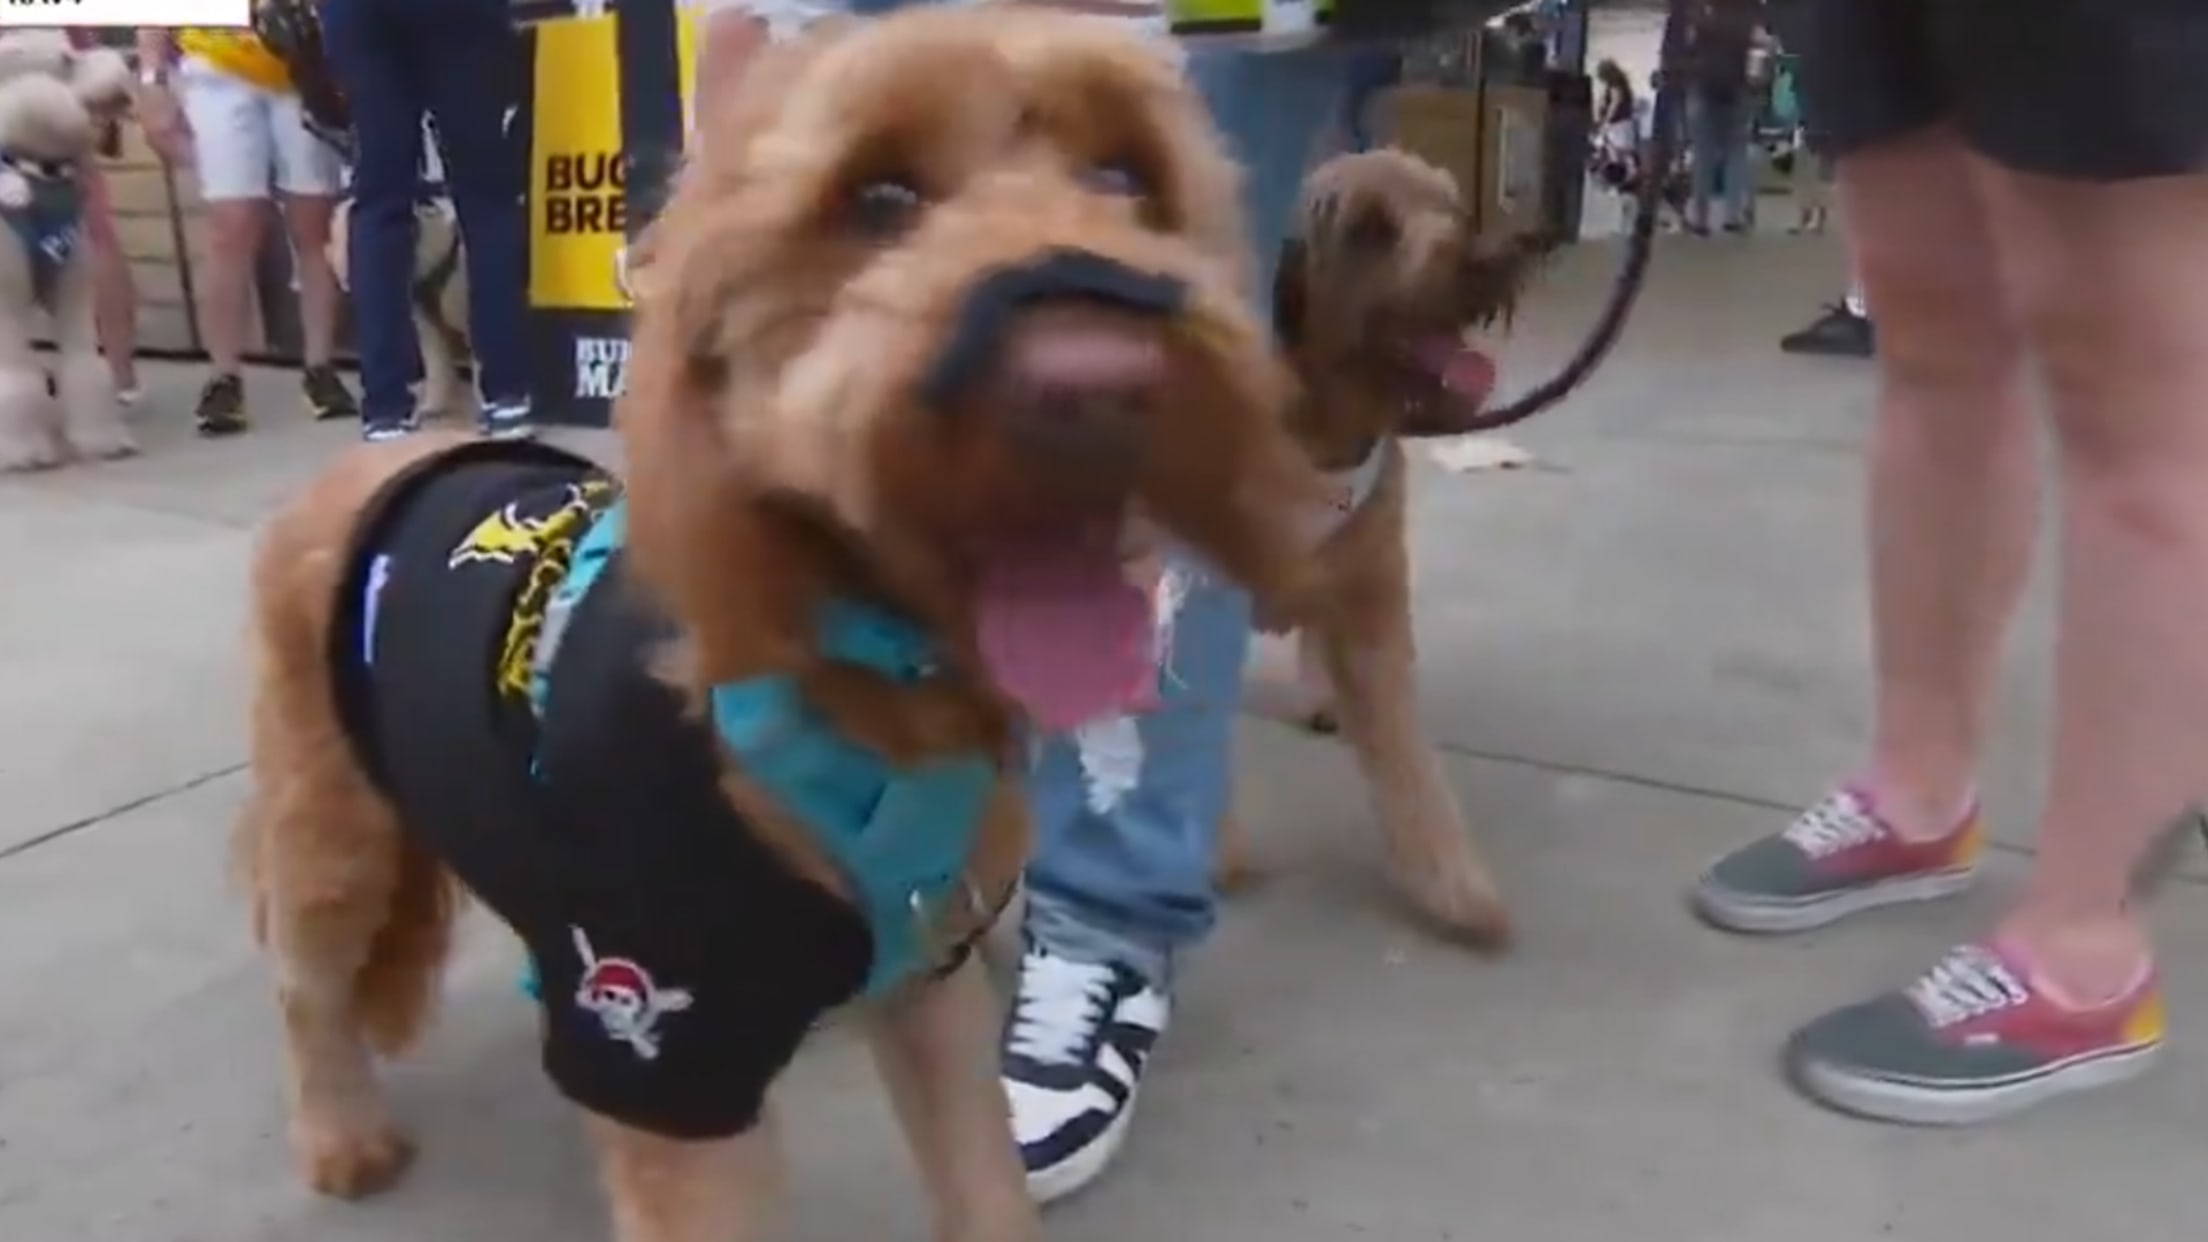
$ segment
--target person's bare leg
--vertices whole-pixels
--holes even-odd
[[[327,255],[335,206],[334,198],[311,195],[286,195],[281,209],[292,246],[299,283],[300,313],[306,364],[311,367],[329,364],[334,355],[335,334],[343,293]]]
[[[136,367],[138,293],[129,264],[110,223],[92,233],[90,249],[93,310],[98,340],[118,393],[126,402],[135,400],[140,387]]]
[[[101,247],[94,252],[94,289],[96,330],[118,392],[128,400],[135,400],[141,388],[135,363],[138,294],[127,260],[119,251]]]
[[[238,374],[242,368],[252,306],[252,288],[256,258],[269,205],[260,199],[222,200],[206,204],[204,215],[207,261],[195,274],[203,339],[217,374]]]
[[[1997,268],[1961,146],[1946,133],[1928,133],[1855,154],[1842,162],[1839,188],[1857,276],[1880,328],[1878,408],[1869,449],[1868,521],[1875,697],[1870,776],[1882,813],[1902,836],[1930,837],[1949,831],[1973,795],[2002,636],[2027,573],[2035,530],[2039,471],[2019,334],[2002,312]]]
[[[1964,150],[1950,133],[1930,130],[1852,153],[1840,162],[1840,193],[1855,275],[1877,328],[1878,403],[1867,453],[1867,533],[1874,674],[1872,738],[1865,767],[1781,830],[1717,858],[1696,882],[1690,900],[1705,920],[1729,930],[1756,933],[1800,932],[1876,906],[1950,895],[1972,882],[1983,847],[1973,811],[1975,781],[2004,629],[2027,573],[2035,530],[2039,469],[2036,429],[2026,397],[2022,334],[2004,308],[2000,273]]]
[[[2014,297],[2044,367],[2054,417],[2062,504],[2053,752],[2030,887],[2003,929],[2026,953],[2049,993],[2079,1006],[2114,1000],[2138,984],[2149,963],[2149,939],[2130,906],[2134,872],[2171,822],[2208,786],[2208,496],[2208,413],[2199,407],[2208,374],[2208,175],[2089,186],[1986,170],[1981,175]]]

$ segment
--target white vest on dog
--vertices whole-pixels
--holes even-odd
[[[1313,512],[1308,524],[1310,541],[1315,546],[1323,543],[1339,531],[1376,491],[1394,444],[1393,438],[1384,436],[1377,440],[1364,459],[1349,469],[1328,473],[1331,494],[1324,507]]]

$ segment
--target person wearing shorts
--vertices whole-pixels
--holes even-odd
[[[1694,888],[1695,905],[1712,923],[1741,932],[1796,932],[1880,905],[1960,892],[1978,875],[1987,845],[1977,786],[2004,633],[2031,561],[2044,474],[2061,492],[2052,744],[2029,881],[1989,934],[1951,950],[1905,987],[1817,1018],[1792,1036],[1785,1061],[1797,1085],[1817,1101],[1868,1117],[1915,1123],[1971,1123],[2143,1072],[2163,1050],[2164,1008],[2150,941],[2133,901],[2134,874],[2208,782],[2208,422],[2198,396],[2208,385],[2208,8],[2148,0],[1807,0],[1803,104],[1816,140],[1836,157],[1843,224],[1878,327],[1879,399],[1868,464],[1875,717],[1864,766],[1783,830],[1717,860]],[[2043,376],[2053,453],[2044,471],[2033,375]]]
[[[205,263],[194,271],[200,331],[214,368],[197,401],[196,422],[202,434],[218,437],[247,428],[242,369],[253,309],[255,276],[271,192],[279,199],[295,267],[306,364],[301,383],[307,411],[316,418],[352,418],[359,409],[332,365],[341,292],[326,253],[342,170],[337,153],[309,132],[284,64],[247,31],[209,28],[145,28],[137,36],[142,85],[137,107],[149,141],[165,160],[192,167],[204,203]]]

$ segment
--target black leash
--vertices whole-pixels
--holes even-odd
[[[1670,0],[1661,46],[1658,83],[1654,96],[1650,150],[1635,196],[1636,210],[1623,261],[1603,309],[1582,344],[1554,375],[1511,401],[1454,424],[1453,431],[1460,434],[1490,431],[1520,423],[1556,404],[1587,380],[1615,346],[1642,290],[1652,255],[1664,188],[1677,153],[1677,133],[1683,98],[1681,56],[1687,39],[1692,0]]]

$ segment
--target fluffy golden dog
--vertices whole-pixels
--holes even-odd
[[[759,1098],[821,1012],[865,995],[876,1054],[947,1242],[1013,1242],[1036,1234],[995,1071],[995,1015],[984,979],[960,953],[1010,892],[1024,859],[1021,730],[1122,708],[1152,681],[1148,597],[1135,573],[1159,536],[1187,542],[1271,600],[1296,591],[1308,556],[1295,519],[1324,489],[1281,422],[1291,381],[1243,299],[1235,178],[1199,101],[1143,37],[1076,17],[1019,9],[920,9],[810,37],[768,55],[702,119],[697,151],[640,257],[630,385],[616,415],[628,472],[616,482],[543,447],[434,438],[354,449],[277,516],[254,561],[253,790],[236,838],[259,938],[275,961],[296,1157],[312,1187],[348,1197],[388,1184],[410,1155],[379,1086],[373,1056],[402,1051],[426,1023],[461,893],[472,893],[528,941],[541,981],[547,1074],[587,1115],[621,1242],[732,1242],[760,1234],[775,1162]],[[805,783],[811,762],[975,794],[961,821],[897,818],[890,794],[860,812],[866,833],[921,828],[898,839],[845,841],[832,803],[853,789]],[[870,857],[942,849],[955,879],[884,902]],[[930,946],[924,969],[878,978],[897,943]]]
[[[126,62],[112,50],[74,50],[62,30],[14,30],[0,35],[0,222],[0,367],[0,472],[55,466],[70,458],[114,458],[136,451],[122,419],[111,375],[100,356],[91,303],[91,257],[84,239],[84,195],[79,169],[94,156],[102,121],[128,105],[131,74]],[[32,344],[42,317],[50,327],[56,355],[52,380]]]
[[[1417,722],[1408,572],[1404,438],[1451,434],[1483,406],[1494,381],[1493,364],[1467,341],[1468,334],[1510,314],[1536,253],[1531,244],[1481,240],[1452,177],[1401,150],[1339,156],[1313,172],[1302,195],[1297,229],[1282,255],[1275,288],[1275,325],[1303,384],[1290,421],[1307,455],[1334,479],[1334,500],[1313,523],[1320,580],[1295,615],[1300,665],[1321,675],[1333,698],[1324,711],[1345,733],[1365,778],[1395,880],[1417,908],[1443,928],[1481,945],[1500,944],[1508,935],[1508,919],[1494,880],[1475,848],[1438,756]],[[1250,852],[1238,820],[1231,814],[1220,824],[1220,878],[1231,883],[1249,869]]]
[[[417,413],[424,418],[470,415],[460,369],[473,356],[468,334],[468,286],[456,213],[450,198],[436,197],[416,204],[417,239],[411,292],[412,314],[423,360],[423,381],[416,400]],[[349,289],[349,227],[353,201],[347,197],[335,210],[326,254],[340,285]]]

